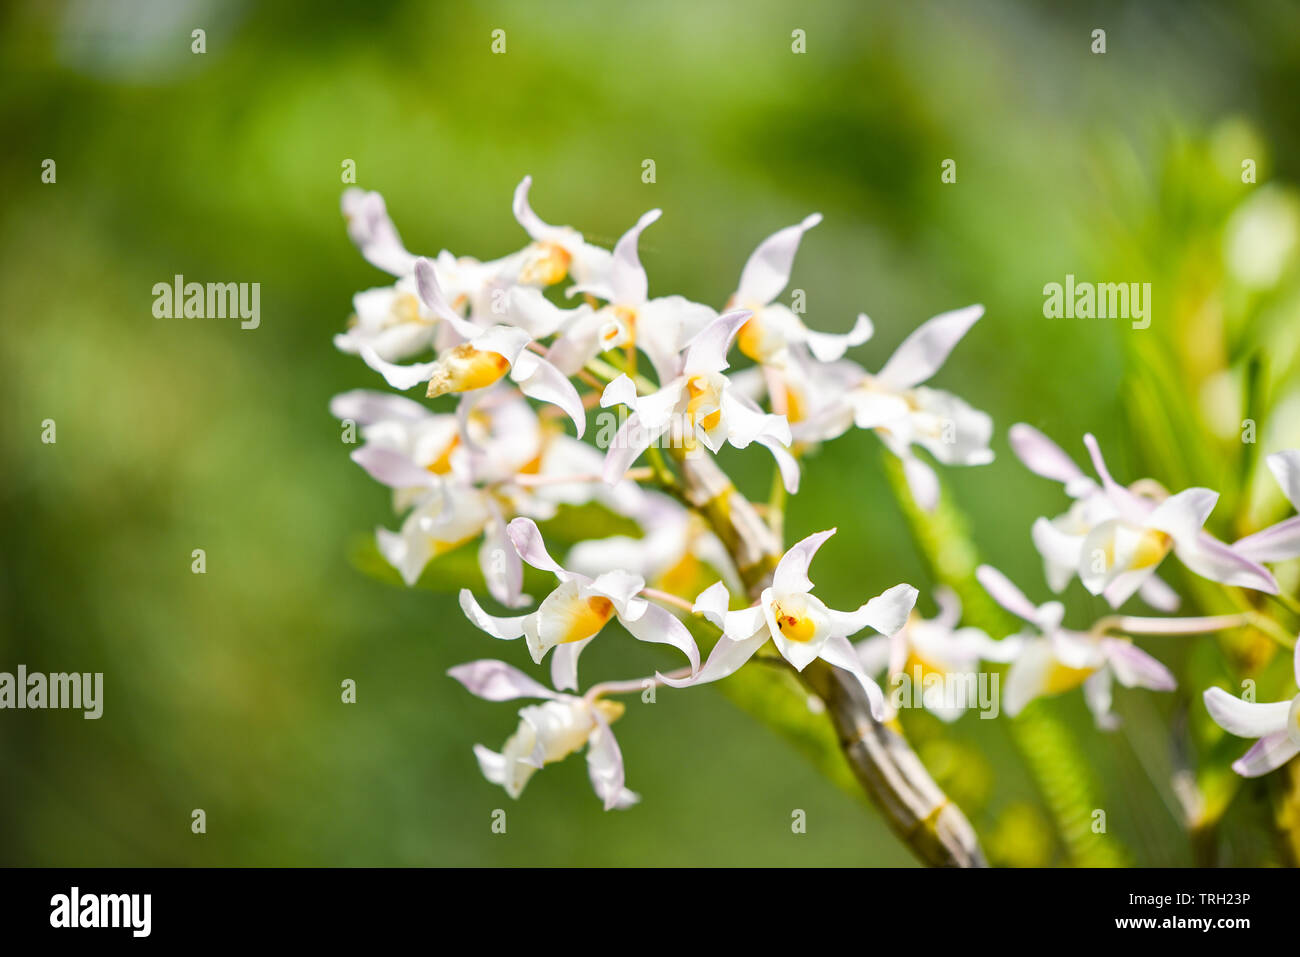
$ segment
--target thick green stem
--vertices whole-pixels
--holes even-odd
[[[873,719],[866,696],[856,678],[817,659],[798,675],[803,684],[823,701],[837,733],[840,748],[856,779],[880,810],[891,828],[922,862],[933,866],[978,867],[987,866],[972,824],[935,783],[895,722],[883,724]],[[767,585],[783,550],[779,539],[709,457],[674,451],[684,479],[688,501],[705,517],[728,549],[752,599]]]

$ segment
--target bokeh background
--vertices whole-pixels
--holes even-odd
[[[1300,9],[1285,2],[1108,4],[251,3],[91,1],[6,4],[1,15],[0,291],[3,295],[0,670],[105,672],[104,718],[59,712],[0,712],[0,863],[50,865],[911,864],[876,812],[717,690],[662,695],[617,726],[639,808],[603,814],[577,757],[537,775],[515,805],[478,776],[470,744],[498,745],[517,723],[512,707],[475,701],[443,674],[451,664],[492,653],[443,591],[399,588],[366,572],[362,542],[376,524],[395,526],[386,493],[351,463],[326,404],[333,393],[380,381],[331,345],[356,291],[385,281],[348,244],[338,210],[341,163],[355,160],[358,184],[382,191],[410,249],[496,257],[525,243],[508,207],[513,185],[531,172],[538,213],[609,244],[648,207],[665,210],[641,244],[653,294],[679,293],[720,306],[757,241],[815,209],[826,214],[796,261],[814,327],[840,331],[866,310],[878,334],[852,355],[873,370],[917,323],[944,309],[982,301],[988,312],[934,381],[994,415],[996,463],[943,473],[952,502],[979,551],[1042,601],[1049,597],[1028,533],[1033,518],[1065,509],[1059,487],[1029,475],[1006,450],[1006,427],[1029,420],[1082,459],[1081,434],[1097,432],[1116,473],[1225,491],[1210,528],[1229,538],[1287,514],[1256,466],[1261,453],[1300,444],[1297,409]],[[995,863],[1021,864],[1108,863],[1290,864],[1300,812],[1290,771],[1241,789],[1222,768],[1246,746],[1207,730],[1198,688],[1258,676],[1262,700],[1287,695],[1285,657],[1257,635],[1146,643],[1184,679],[1178,693],[1119,692],[1123,732],[1098,734],[1077,692],[1041,705],[1026,730],[969,715],[952,727],[909,713],[906,727],[933,773],[972,817]],[[841,608],[904,578],[929,593],[937,554],[915,543],[871,434],[851,433],[812,458],[786,521],[790,538],[839,525],[816,569],[821,597]],[[1141,333],[1113,321],[1044,319],[1042,286],[1064,278],[1154,283],[1154,325]],[[242,332],[234,321],[154,319],[151,286],[179,273],[189,280],[261,282],[261,328]],[[583,656],[587,678],[629,677],[661,660],[610,641]],[[744,487],[766,490],[769,462],[760,452],[728,459]],[[1087,625],[1103,608],[1075,584],[1066,595],[1072,625]],[[1108,834],[1093,835],[1078,814],[1105,808]],[[1239,441],[1244,415],[1260,422],[1258,446]],[[495,807],[508,807],[507,835],[488,828]],[[339,703],[342,679],[357,681],[357,704]],[[207,834],[191,834],[191,809],[207,811]],[[191,574],[192,549],[207,550],[207,574]],[[507,54],[490,53],[491,30],[506,30]],[[807,811],[807,834],[790,833],[793,808]],[[1092,29],[1107,30],[1107,53],[1090,52]],[[42,420],[57,421],[57,444],[40,442]],[[1241,183],[1242,159],[1256,161],[1258,183]],[[939,182],[946,158],[957,160],[957,184]],[[1222,603],[1189,590],[1191,612]],[[192,29],[206,30],[206,54],[191,53]],[[791,53],[793,29],[806,30],[807,54]],[[43,159],[57,161],[57,183],[41,183]],[[656,160],[657,183],[640,181],[644,158]]]

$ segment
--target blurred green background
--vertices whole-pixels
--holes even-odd
[[[982,301],[988,312],[934,382],[993,414],[996,463],[943,474],[981,552],[1041,601],[1049,597],[1028,533],[1033,517],[1065,510],[1059,487],[1029,475],[1006,450],[1007,426],[1031,421],[1082,460],[1081,434],[1096,432],[1117,474],[1225,489],[1212,529],[1228,538],[1287,513],[1255,477],[1256,454],[1297,445],[1297,178],[1300,174],[1300,12],[1294,4],[772,4],[117,2],[9,3],[0,14],[4,202],[0,209],[0,283],[6,315],[0,370],[3,529],[0,670],[105,672],[104,718],[57,711],[0,713],[0,863],[52,865],[911,864],[877,814],[714,690],[660,694],[655,707],[632,706],[616,728],[640,807],[603,814],[577,757],[537,775],[517,804],[480,778],[469,746],[498,746],[517,724],[513,707],[475,701],[443,674],[457,662],[502,653],[462,619],[451,596],[394,587],[362,574],[350,556],[376,523],[396,527],[386,492],[349,461],[327,400],[380,379],[331,347],[358,290],[385,282],[349,245],[338,210],[342,161],[355,160],[359,185],[382,191],[410,249],[494,258],[526,242],[509,209],[512,187],[529,172],[538,214],[608,244],[652,205],[665,212],[640,245],[654,295],[677,293],[721,307],[755,243],[815,209],[825,213],[795,265],[813,327],[841,331],[866,310],[878,334],[852,355],[873,370],[917,323],[942,310]],[[1283,688],[1281,656],[1196,638],[1148,646],[1186,680],[1175,695],[1120,691],[1124,732],[1098,734],[1077,693],[1044,704],[1055,732],[1069,735],[1123,861],[1142,864],[1285,863],[1286,776],[1241,791],[1210,837],[1189,838],[1174,779],[1204,720],[1196,677],[1258,673]],[[855,431],[812,458],[786,520],[789,539],[838,524],[815,570],[822,598],[842,608],[903,579],[920,586],[928,612],[931,570],[885,480],[876,437]],[[934,774],[973,819],[995,863],[1078,863],[1060,829],[1063,806],[1000,721],[968,716],[951,728],[909,713],[907,730]],[[1102,320],[1045,320],[1042,287],[1069,274],[1098,281],[1153,281],[1156,316],[1147,333]],[[179,273],[194,281],[261,282],[261,328],[242,332],[232,320],[155,320],[151,287]],[[597,642],[584,658],[584,679],[630,677],[663,660],[621,642]],[[765,491],[770,467],[761,451],[728,458],[743,487]],[[1251,406],[1268,438],[1245,450],[1235,434],[1240,404]],[[1073,584],[1069,622],[1083,627],[1104,609]],[[1242,158],[1257,160],[1258,184],[1241,183]],[[508,807],[507,835],[489,829],[496,807]],[[1107,53],[1090,53],[1092,29],[1107,29]],[[191,809],[207,811],[207,834],[191,834]],[[357,704],[339,703],[344,678],[358,682]],[[192,549],[207,550],[207,574],[191,574]],[[507,54],[490,53],[491,30],[506,30]],[[791,834],[792,809],[807,811],[807,834]],[[957,184],[939,182],[944,159],[957,160]],[[57,421],[57,444],[40,442],[42,420]],[[205,29],[207,53],[191,54],[192,29]],[[791,53],[793,29],[806,30],[807,54]],[[43,159],[57,161],[57,183],[41,183]],[[657,183],[641,182],[643,159],[656,160]]]

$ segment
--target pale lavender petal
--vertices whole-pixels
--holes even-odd
[[[624,762],[616,740],[607,721],[598,708],[592,707],[597,727],[590,738],[586,755],[590,780],[596,795],[602,799],[605,810],[624,808],[636,803],[640,798],[624,786],[625,778]]]
[[[410,423],[420,422],[433,416],[429,409],[420,403],[406,397],[364,389],[356,389],[335,396],[331,399],[329,408],[332,415],[340,420],[351,420],[363,426],[382,420],[389,420]]]
[[[803,234],[820,223],[822,218],[820,213],[813,213],[798,224],[782,229],[765,239],[753,252],[742,271],[736,298],[741,302],[767,305],[788,285],[794,258]]]
[[[437,278],[434,263],[427,258],[422,257],[416,260],[414,270],[419,296],[424,305],[438,317],[445,320],[463,336],[470,339],[478,332],[477,327],[465,320],[447,303]]]
[[[933,376],[943,364],[957,343],[983,314],[983,305],[973,305],[965,308],[937,315],[921,325],[908,336],[893,354],[877,377],[882,383],[899,390],[915,387]]]
[[[1253,562],[1276,562],[1289,560],[1300,556],[1300,514],[1285,520],[1239,540],[1231,546],[1236,553]]]
[[[1300,752],[1300,743],[1291,738],[1286,731],[1279,731],[1261,738],[1246,754],[1232,765],[1233,770],[1245,777],[1257,777],[1269,773],[1285,764]]]
[[[452,667],[447,673],[477,697],[491,701],[502,701],[524,698],[558,699],[564,697],[552,691],[521,671],[502,661],[490,659],[483,659]]]
[[[573,577],[549,555],[539,529],[532,519],[525,517],[517,517],[511,521],[507,527],[507,534],[521,558],[530,565],[540,570],[551,571],[564,582]]]
[[[391,488],[398,489],[436,486],[439,480],[434,474],[416,464],[408,456],[394,450],[372,445],[364,445],[352,452],[350,458],[359,465],[375,480]]]
[[[1140,687],[1158,691],[1172,691],[1176,686],[1176,680],[1170,671],[1161,663],[1130,642],[1119,639],[1104,639],[1101,643],[1102,651],[1118,682],[1125,687]]]
[[[1063,483],[1069,483],[1084,475],[1076,463],[1055,443],[1040,431],[1025,423],[1017,423],[1010,427],[1008,436],[1013,452],[1029,470],[1043,477]]]
[[[1252,589],[1271,594],[1278,594],[1279,588],[1276,580],[1266,568],[1240,554],[1231,547],[1203,532],[1196,536],[1175,541],[1174,550],[1180,561],[1195,573],[1213,581]]]
[[[979,566],[976,571],[976,578],[994,600],[1006,610],[1032,624],[1036,624],[1038,619],[1038,610],[1017,587],[1002,573],[992,566],[985,564]]]
[[[1088,451],[1093,465],[1111,501],[1124,519],[1132,523],[1142,524],[1151,509],[1150,505],[1140,499],[1127,489],[1115,481],[1108,470],[1097,441],[1091,433],[1085,435],[1083,441]]]

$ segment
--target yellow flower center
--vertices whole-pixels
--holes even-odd
[[[1160,563],[1168,552],[1172,544],[1172,540],[1168,534],[1154,529],[1148,529],[1143,533],[1134,556],[1132,567],[1137,569],[1150,567]]]
[[[810,616],[798,613],[778,603],[773,603],[773,614],[779,629],[784,637],[789,640],[802,643],[810,641],[815,637],[816,625]]]
[[[716,407],[720,403],[717,391],[707,378],[699,375],[688,380],[687,387],[688,396],[687,415],[692,426],[698,425],[706,431],[711,431],[720,423],[721,413],[719,407],[701,415],[701,410],[706,407]]]
[[[426,468],[429,472],[440,475],[449,473],[451,469],[451,456],[460,443],[459,434],[454,434],[435,460],[429,463]]]
[[[1081,685],[1094,673],[1096,669],[1086,668],[1082,669],[1070,667],[1059,662],[1054,662],[1049,669],[1044,681],[1044,693],[1048,695],[1056,695],[1073,689]]]
[[[572,258],[571,254],[562,246],[555,242],[541,242],[536,245],[536,254],[520,272],[520,281],[529,284],[552,285],[566,279]]]
[[[510,368],[510,362],[503,356],[495,352],[478,350],[468,343],[463,343],[450,350],[441,358],[428,386],[427,397],[434,397],[455,392],[471,391],[489,386],[501,379]]]
[[[614,606],[610,600],[602,596],[593,596],[583,601],[577,601],[573,610],[568,628],[559,643],[567,643],[584,640],[599,632],[614,614]]]

